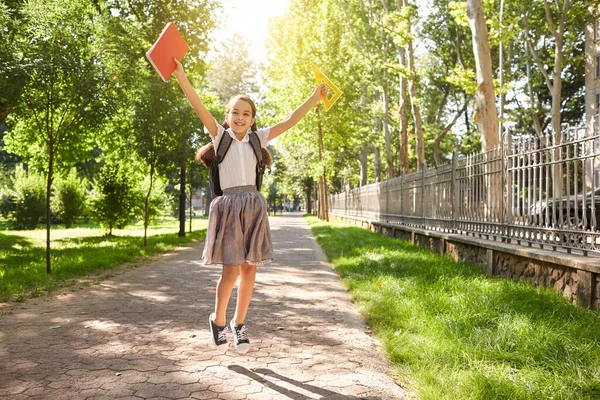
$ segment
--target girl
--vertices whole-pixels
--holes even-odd
[[[175,59],[177,66],[174,74],[180,86],[202,122],[205,130],[210,136],[216,150],[223,135],[230,135],[233,141],[224,159],[219,166],[220,183],[224,195],[214,198],[210,206],[208,227],[203,256],[206,265],[217,264],[222,265],[222,273],[216,289],[215,311],[209,316],[209,324],[214,345],[220,349],[226,349],[228,345],[226,334],[227,329],[226,310],[231,293],[239,275],[240,279],[235,314],[229,325],[232,332],[236,349],[244,353],[248,351],[250,343],[244,323],[255,283],[256,266],[273,260],[273,252],[265,198],[256,188],[256,158],[249,142],[248,133],[255,131],[261,141],[261,147],[266,148],[270,141],[296,125],[320,99],[328,94],[327,86],[323,84],[318,86],[310,97],[283,121],[269,128],[257,130],[255,125],[256,117],[256,107],[249,97],[240,95],[231,99],[227,106],[223,125],[219,125],[203,104],[188,79],[181,64]]]

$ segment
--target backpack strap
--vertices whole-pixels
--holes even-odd
[[[227,131],[224,131],[218,146],[215,158],[214,163],[218,165],[222,162],[230,147],[233,141],[233,140]]]
[[[260,140],[256,132],[252,131],[249,137],[249,141],[253,150],[257,160],[257,164],[262,168],[264,168],[263,155],[262,157],[261,145]]]
[[[253,150],[257,160],[256,167],[256,180],[255,185],[257,190],[261,191],[262,182],[265,169],[265,165],[262,152],[260,141],[256,132],[251,132],[249,139],[249,141]]]
[[[234,139],[226,132],[224,132],[218,147],[215,158],[215,162],[218,164],[222,162],[230,147]],[[262,152],[260,140],[256,132],[252,131],[249,137],[249,142],[257,159],[258,164],[262,167],[264,165]]]
[[[231,145],[233,140],[227,131],[224,131],[218,146],[215,156],[214,160],[210,166],[209,176],[209,180],[213,196],[221,196],[223,193],[220,184],[219,165],[223,160]]]

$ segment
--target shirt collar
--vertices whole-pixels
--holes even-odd
[[[229,135],[230,137],[236,141],[243,143],[249,142],[249,136],[248,134],[252,131],[249,128],[246,134],[243,138],[242,140],[238,140],[236,136],[231,129],[232,128],[228,128],[226,131]]]

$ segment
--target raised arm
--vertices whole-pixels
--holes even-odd
[[[178,64],[174,74],[177,80],[188,100],[191,104],[200,119],[212,137],[217,136],[217,128],[214,117],[210,113],[203,104],[197,93],[190,83],[180,62],[176,59],[173,60]]]
[[[305,102],[295,110],[283,121],[271,127],[268,140],[271,140],[293,127],[304,117],[313,106],[317,104],[322,97],[328,95],[328,89],[325,83],[322,83],[316,88],[311,96],[304,101]]]

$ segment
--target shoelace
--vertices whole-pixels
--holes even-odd
[[[236,328],[238,342],[248,340],[247,332],[246,327],[244,324],[238,331]]]
[[[227,334],[227,328],[223,328],[222,330],[218,331],[218,341],[221,342],[225,342],[227,341],[227,337],[226,332]]]

